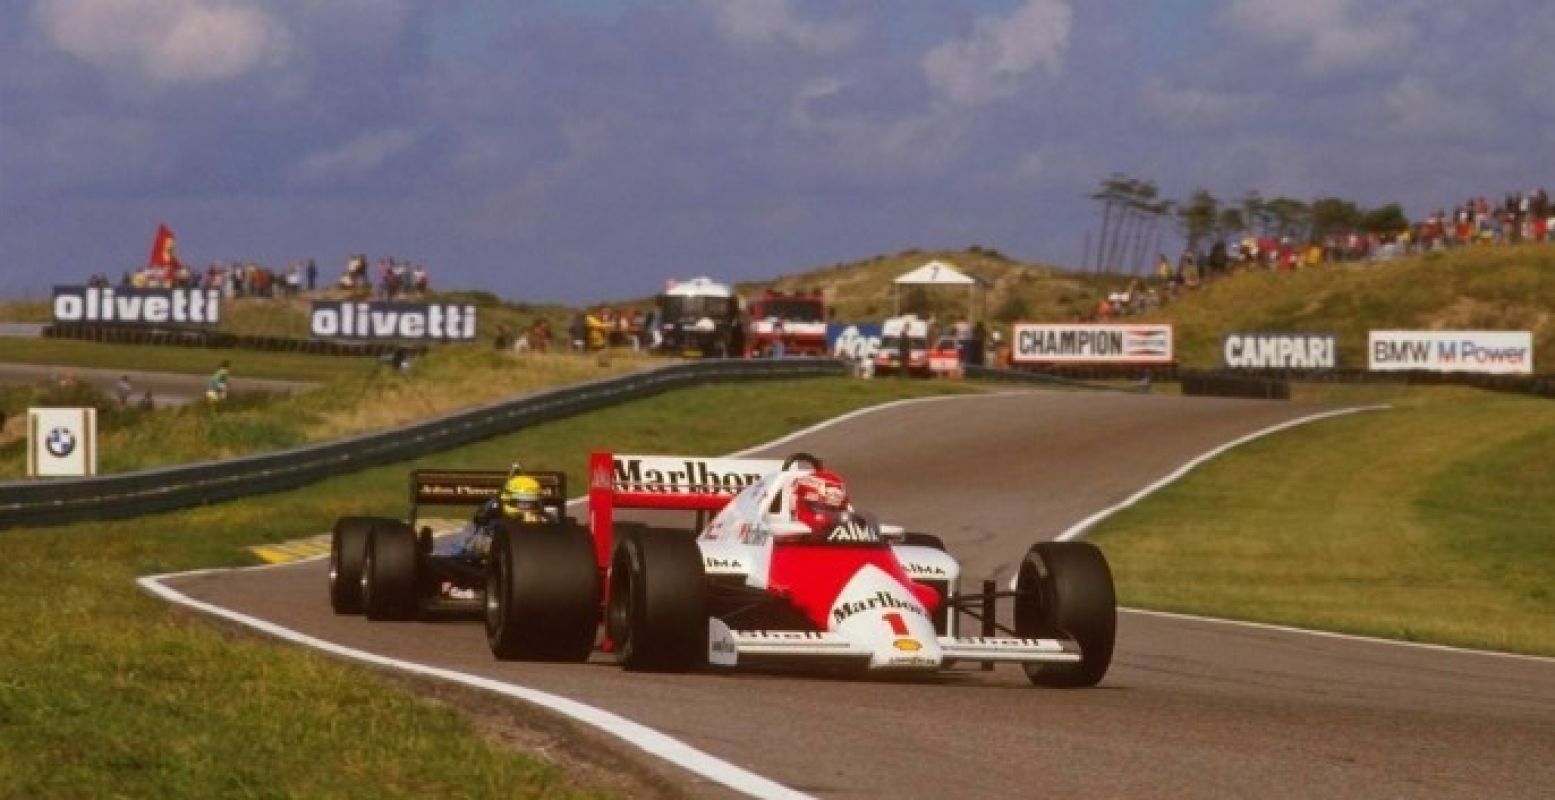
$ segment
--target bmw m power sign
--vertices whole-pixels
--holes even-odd
[[[27,470],[29,477],[62,477],[91,475],[96,473],[97,452],[96,441],[96,408],[28,408],[28,447]]]

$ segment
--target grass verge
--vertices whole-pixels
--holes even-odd
[[[818,380],[724,385],[682,391],[533,428],[417,461],[344,476],[296,491],[133,520],[0,532],[0,585],[6,588],[0,624],[0,795],[35,798],[119,796],[542,797],[587,796],[595,790],[573,785],[561,769],[483,738],[472,721],[440,703],[411,696],[393,681],[368,670],[299,649],[276,646],[197,622],[134,588],[139,575],[254,563],[244,547],[324,531],[339,514],[402,512],[405,471],[413,467],[502,466],[518,457],[535,466],[566,469],[573,486],[582,486],[590,447],[714,454],[736,450],[840,413],[892,399],[959,390],[941,382]]]
[[[348,360],[354,366],[335,375],[317,389],[293,396],[236,395],[217,408],[201,403],[146,412],[118,408],[95,388],[79,387],[86,395],[44,405],[96,405],[99,409],[99,473],[110,473],[273,451],[398,426],[528,392],[644,369],[664,362],[621,353],[604,359],[571,354],[518,354],[481,348],[438,348],[415,362],[407,375],[394,372],[374,361]],[[19,478],[25,474],[25,438],[0,446],[0,480]],[[0,391],[0,403],[13,415],[30,404],[25,396]],[[232,358],[234,375],[248,375],[247,357]]]
[[[1261,439],[1229,452],[1131,509],[1107,519],[1090,537],[1108,551],[1123,602],[1134,606],[1418,641],[1555,656],[1555,495],[1548,491],[1548,477],[1555,468],[1555,402],[1459,389],[1407,389],[1400,387],[1322,387],[1316,391],[1328,400],[1391,401],[1394,410],[1328,420]]]
[[[210,375],[222,360],[228,359],[241,366],[241,377],[313,382],[325,382],[347,374],[361,375],[378,366],[376,359],[243,350],[191,348],[147,345],[113,344],[58,339],[0,338],[0,361],[11,363],[68,367],[119,370],[138,370],[184,374]]]

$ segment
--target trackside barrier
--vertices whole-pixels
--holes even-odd
[[[1297,382],[1359,384],[1461,385],[1482,389],[1555,398],[1555,374],[1515,375],[1462,372],[1399,371],[1377,372],[1355,369],[1309,370],[1260,370],[1242,369],[1202,370],[1165,366],[1057,366],[1014,370],[969,368],[968,376],[988,380],[1020,380],[1013,375],[1031,376],[1030,381],[1071,382],[1108,380],[1119,381],[1184,381],[1194,376],[1252,377]]]
[[[239,349],[302,353],[315,355],[379,357],[389,355],[400,349],[417,356],[425,351],[425,345],[404,345],[381,342],[360,342],[234,334],[210,330],[106,325],[97,322],[90,325],[80,324],[56,323],[45,327],[41,331],[43,338],[71,339],[104,343]]]
[[[1130,392],[1147,392],[1149,388],[1148,382],[1138,380],[1141,376],[1137,374],[1125,376],[1120,375],[1116,380],[1133,380],[1137,382],[1128,385],[1100,384],[1044,372],[1001,369],[966,364],[963,368],[963,377],[969,379],[996,382],[1049,385],[1083,389]]]
[[[1229,372],[1211,373],[1185,373],[1180,377],[1182,394],[1190,396],[1206,396],[1274,400],[1289,400],[1291,395],[1289,380],[1279,378],[1233,374]]]
[[[323,479],[375,466],[412,459],[542,423],[676,389],[703,383],[847,375],[845,363],[829,359],[806,358],[779,360],[708,360],[674,364],[630,374],[537,393],[394,429],[274,453],[89,478],[0,482],[0,527],[128,517],[300,487]]]

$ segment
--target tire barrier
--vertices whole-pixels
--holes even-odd
[[[234,334],[200,329],[154,328],[92,324],[56,324],[44,326],[41,332],[44,338],[68,339],[117,344],[129,344],[220,349],[237,349],[355,357],[386,357],[400,349],[417,357],[425,353],[426,345],[403,345],[380,342],[357,342]]]
[[[708,383],[847,375],[845,362],[828,359],[807,358],[782,360],[707,360],[676,364],[542,392],[388,430],[273,453],[96,477],[0,482],[0,527],[123,518],[301,487],[333,476],[420,457],[535,425],[681,388]]]
[[[1284,379],[1223,373],[1185,373],[1180,376],[1182,394],[1190,396],[1207,396],[1272,400],[1290,400],[1290,382]]]
[[[1137,393],[1149,391],[1150,383],[1148,374],[1143,376],[1138,373],[1112,380],[1128,380],[1133,382],[1126,385],[1096,383],[1069,377],[1042,372],[1000,369],[967,364],[963,369],[963,376],[967,379],[995,382],[1036,384],[1080,389]]]

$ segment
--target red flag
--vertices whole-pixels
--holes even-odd
[[[153,243],[148,266],[166,278],[171,278],[180,265],[176,253],[176,242],[173,232],[164,224],[160,224]]]

